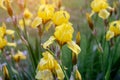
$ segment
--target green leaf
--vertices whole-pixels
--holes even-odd
[[[62,63],[65,68],[67,68],[66,72],[67,72],[68,77],[70,77],[72,70],[72,51],[66,46],[68,45],[66,45],[62,47]]]

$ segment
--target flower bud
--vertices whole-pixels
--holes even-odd
[[[13,15],[13,11],[9,0],[5,0],[7,10],[8,14],[12,17]]]
[[[93,22],[91,18],[89,13],[86,13],[86,18],[88,22],[88,24],[91,30],[94,30],[94,27]]]
[[[2,69],[4,77],[4,80],[10,80],[10,78],[8,70],[6,65],[3,65]]]
[[[76,44],[80,46],[80,38],[81,40],[80,32],[77,32],[76,39]]]

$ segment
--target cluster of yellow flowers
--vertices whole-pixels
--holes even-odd
[[[88,12],[86,16],[90,27],[93,31],[93,23],[91,18],[94,13],[98,13],[99,17],[103,19],[103,20],[107,19],[110,15],[110,14],[111,13],[106,10],[108,9],[112,11],[114,11],[114,8],[111,8],[107,2],[107,0],[93,0],[91,3],[92,13],[90,14],[88,14]],[[120,21],[118,20],[114,21],[109,24],[109,29],[106,34],[106,40],[108,41],[114,37],[118,36],[119,34],[120,36]]]
[[[51,36],[49,40],[44,43],[43,46],[46,50],[48,46],[49,48],[49,45],[53,43],[55,39],[59,44],[61,46],[62,46],[67,43],[69,48],[73,50],[73,52],[77,53],[76,54],[80,53],[81,49],[80,48],[77,44],[74,44],[76,43],[72,41],[72,39],[73,35],[72,37],[74,30],[72,26],[72,23],[69,22],[70,16],[68,12],[67,11],[59,10],[61,11],[57,11],[55,12],[53,17],[52,18],[53,23],[57,26],[55,26],[55,31],[53,36]]]
[[[47,50],[51,44],[55,41],[59,44],[60,48],[61,47],[66,44],[67,44],[70,49],[78,56],[78,54],[79,54],[81,50],[79,46],[73,41],[72,42],[73,34],[74,30],[72,26],[72,23],[69,22],[70,16],[68,12],[64,10],[56,10],[56,7],[52,4],[47,3],[47,4],[43,1],[48,1],[46,0],[40,0],[44,2],[41,2],[45,4],[41,4],[39,8],[37,16],[32,23],[32,27],[34,28],[38,28],[42,26],[40,25],[45,25],[46,23],[50,22],[49,24],[49,28],[52,24],[53,25],[55,26],[55,30],[54,35],[49,38],[43,45],[43,48]],[[36,78],[37,79],[43,79],[44,77],[44,80],[53,80],[53,76],[52,74],[56,75],[58,79],[62,80],[64,79],[64,75],[62,70],[59,64],[49,52],[44,52],[43,54],[43,58],[41,59],[39,64],[38,65],[37,73]],[[42,27],[44,28],[46,26]]]
[[[8,45],[9,46],[14,46],[15,48],[16,44],[14,43],[9,43],[6,38],[6,35],[10,35],[14,36],[14,31],[12,30],[6,30],[6,26],[3,22],[2,25],[0,28],[0,49],[2,49],[6,46]]]
[[[113,10],[115,9],[111,8],[107,2],[107,0],[93,0],[91,3],[92,13],[90,14],[90,18],[94,13],[98,13],[99,17],[103,19],[107,19],[110,15],[110,12],[106,11],[108,10],[106,9]]]

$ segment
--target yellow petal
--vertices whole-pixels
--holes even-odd
[[[60,66],[57,62],[56,60],[55,63],[55,69],[57,76],[58,80],[63,80],[65,76]]]
[[[5,0],[0,0],[0,7],[1,7],[6,10],[8,9],[6,8],[4,2],[5,4]]]
[[[68,12],[66,11],[61,11],[63,10],[55,12],[54,16],[52,18],[54,24],[56,25],[60,25],[64,23],[68,23],[70,18],[70,16]]]
[[[22,19],[20,19],[19,22],[20,27],[23,31],[24,29],[24,23]]]
[[[41,23],[42,25],[42,19],[38,17],[36,17],[32,23],[31,26],[33,28],[38,28],[36,27],[40,25]]]
[[[51,71],[46,69],[47,70],[39,71],[38,71],[35,77],[36,79],[41,80],[54,80],[53,76]]]
[[[77,56],[81,51],[80,47],[73,41],[66,43],[68,44],[68,48],[69,48],[75,53],[76,53]]]
[[[82,80],[82,79],[81,75],[78,70],[76,70],[75,73],[75,80]]]
[[[98,15],[100,16],[98,17],[101,17],[103,19],[107,19],[110,15],[110,13],[106,10],[104,9],[100,11]]]
[[[10,46],[16,47],[16,43],[9,43],[8,41],[7,45]]]
[[[4,37],[6,32],[6,27],[5,23],[2,23],[2,26],[0,28],[0,37]]]
[[[110,23],[110,25],[109,30],[113,32],[114,32],[114,36],[116,36],[120,35],[120,20],[116,20],[118,21],[114,21]]]
[[[55,39],[55,38],[56,37],[52,36],[48,39],[50,40],[48,40],[43,44],[43,48],[46,49],[48,48],[46,47],[50,47],[48,46],[53,43]]]
[[[94,12],[98,12],[103,9],[107,9],[109,6],[107,2],[108,1],[102,0],[93,0],[91,3],[91,7]]]
[[[29,10],[29,9],[26,8],[24,11],[23,15],[25,19],[31,19],[33,15],[32,14]]]
[[[43,53],[42,52],[43,57],[40,61],[37,68],[39,70],[43,70],[47,69],[51,70],[54,69],[54,59],[52,55],[47,51]]]
[[[56,26],[55,30],[54,35],[60,46],[61,46],[72,40],[74,30],[71,23],[64,23],[58,26]]]
[[[89,16],[90,17],[92,17],[95,13],[93,10]]]
[[[15,31],[11,30],[6,30],[6,34],[10,35],[14,34]]]
[[[4,48],[7,44],[7,41],[4,39],[0,37],[0,49]]]
[[[108,32],[107,30],[106,39],[108,41],[112,38],[114,37],[114,32],[113,32],[109,30]]]

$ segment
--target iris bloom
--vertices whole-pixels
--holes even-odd
[[[73,35],[72,37],[74,30],[72,27],[72,24],[70,23],[63,23],[62,25],[56,26],[54,34],[54,36],[51,36],[48,41],[46,41],[43,45],[43,46],[46,50],[48,46],[49,48],[50,43],[51,45],[55,40],[60,44],[58,45],[63,46],[65,44],[67,44],[70,49],[75,53],[76,53],[77,56],[79,54],[81,50],[79,46],[73,41],[72,40]]]
[[[38,15],[37,16],[33,21],[31,25],[32,28],[37,28],[39,25],[44,24],[44,25],[49,21],[50,21],[54,14],[54,10],[55,10],[53,5],[47,4],[43,4],[45,5],[40,5],[38,12]],[[50,22],[50,24],[51,24],[51,23]]]
[[[103,19],[107,19],[108,18],[110,14],[107,10],[108,9],[112,9],[107,2],[107,0],[94,0],[91,2],[91,6],[92,10],[91,17],[94,13],[98,13],[99,17],[101,17]]]
[[[54,12],[54,6],[49,4],[45,5],[40,5],[38,12],[38,17],[42,18],[43,23],[45,23],[49,20],[51,20],[52,16],[53,18]]]
[[[2,25],[0,28],[0,49],[1,49],[8,45],[9,46],[14,46],[15,48],[16,44],[15,43],[11,43],[7,42],[6,38],[5,40],[5,35],[13,35],[14,33],[14,31],[12,30],[6,30],[6,26],[3,22]]]
[[[63,23],[68,23],[70,18],[70,16],[68,12],[61,10],[56,12],[55,13],[52,19],[52,20],[55,25],[61,25]]]
[[[116,36],[120,35],[120,20],[116,21],[114,21],[110,23],[110,26],[108,31],[106,35],[106,40],[109,40],[115,36]]]
[[[31,22],[32,16],[33,16],[31,12],[30,12],[28,8],[26,8],[23,13],[23,16],[24,20],[22,19],[19,20],[19,24],[21,29],[23,30],[24,28],[24,24],[25,22],[25,26],[29,26]]]
[[[46,52],[43,53],[43,57],[40,61],[38,65],[37,70],[36,79],[41,80],[54,80],[53,74],[56,75],[57,79],[59,80],[63,80],[64,78],[64,74],[59,64],[58,63],[50,53],[46,51]]]
[[[18,51],[14,56],[13,54],[13,59],[17,62],[19,62],[21,60],[25,60],[26,58],[26,56],[20,51]]]

